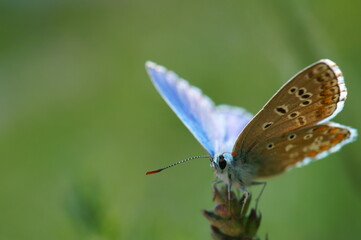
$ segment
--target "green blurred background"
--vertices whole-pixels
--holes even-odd
[[[200,160],[171,169],[159,175],[145,176],[145,171],[160,167],[188,157],[206,153],[163,101],[150,82],[144,68],[145,60],[152,60],[168,67],[200,88],[216,102],[242,106],[255,114],[284,82],[304,67],[322,58],[329,58],[336,62],[343,71],[349,92],[345,108],[334,121],[361,129],[360,93],[361,89],[361,3],[357,1],[322,1],[212,0],[204,1],[172,0],[125,0],[119,1],[1,0],[0,5],[0,192],[0,239],[173,239],[210,239],[209,225],[201,214],[201,209],[212,209],[211,183],[214,179],[208,160]],[[281,176],[270,179],[260,204],[263,219],[259,235],[262,239],[267,232],[271,239],[361,239],[361,165],[360,142],[355,142],[329,157],[304,168],[291,171]],[[258,193],[260,188],[254,187],[253,192]]]

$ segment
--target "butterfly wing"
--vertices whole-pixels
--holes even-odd
[[[208,152],[212,156],[222,148],[222,147],[232,139],[234,144],[236,137],[241,131],[251,118],[251,115],[247,113],[242,109],[223,105],[217,107],[210,98],[203,94],[199,88],[192,86],[185,80],[180,78],[173,72],[152,62],[147,62],[146,67],[149,75],[154,85],[164,99],[171,108],[195,137]],[[228,151],[231,151],[231,144],[227,144],[229,145]],[[236,136],[229,131],[236,131]],[[238,126],[234,123],[238,121]]]
[[[234,144],[236,142],[237,138],[242,131],[252,118],[253,116],[242,108],[233,106],[225,105],[220,105],[216,107],[216,111],[217,119],[222,120],[221,124],[223,128],[223,136],[217,148],[218,152],[231,152]]]
[[[262,156],[262,159],[254,160],[259,157],[262,146],[268,143],[275,137],[280,138],[286,134],[291,134],[298,130],[302,131],[308,127],[327,121],[336,115],[343,107],[347,92],[340,69],[331,60],[322,60],[301,71],[287,82],[271,99],[255,117],[251,121],[242,132],[238,138],[234,146],[233,151],[236,160],[239,159],[257,167],[262,161],[262,165],[271,161],[271,155]],[[276,154],[281,154],[281,152],[273,153],[275,161],[281,164],[288,159],[276,156]],[[298,158],[300,162],[303,159]]]
[[[320,124],[302,128],[291,133],[271,138],[258,145],[249,153],[249,157],[252,161],[256,176],[261,177],[266,177],[278,174],[291,167],[296,166],[303,166],[313,161],[324,157],[333,152],[337,151],[344,145],[352,141],[356,138],[357,134],[356,130],[349,127],[334,123],[329,122],[329,123]]]

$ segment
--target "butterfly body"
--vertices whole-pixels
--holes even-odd
[[[250,186],[256,177],[254,169],[251,164],[243,163],[240,161],[235,161],[234,157],[229,153],[223,153],[215,155],[211,162],[211,166],[214,170],[216,176],[220,179],[226,184],[238,187],[246,186]]]
[[[195,137],[208,152],[211,160],[211,165],[217,177],[230,186],[239,186],[242,190],[246,186],[252,185],[255,179],[277,175],[292,167],[305,165],[312,161],[326,156],[331,153],[336,151],[349,142],[355,140],[357,133],[355,129],[328,121],[342,110],[347,93],[342,74],[336,64],[329,60],[320,60],[297,74],[284,85],[254,117],[242,108],[225,105],[216,106],[210,98],[204,95],[200,89],[192,86],[186,81],[167,69],[152,62],[146,62],[147,69],[153,83],[164,99]]]

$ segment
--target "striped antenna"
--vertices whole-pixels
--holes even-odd
[[[211,156],[207,155],[203,155],[205,156],[196,156],[188,158],[172,164],[166,167],[161,168],[159,169],[146,172],[146,176],[147,175],[158,173],[166,169],[177,165],[194,159],[203,158],[211,158]]]

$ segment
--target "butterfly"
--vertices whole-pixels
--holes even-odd
[[[280,174],[293,167],[300,167],[336,151],[346,144],[355,140],[358,133],[355,129],[329,121],[342,110],[347,94],[343,76],[338,66],[330,60],[323,59],[305,68],[290,79],[280,89],[254,117],[243,108],[226,105],[220,105],[216,106],[210,98],[203,94],[201,90],[167,69],[150,61],[146,63],[146,68],[154,85],[163,98],[208,153],[208,156],[199,156],[183,160],[167,167],[147,172],[147,174],[152,174],[186,161],[202,157],[209,157],[216,176],[223,182],[228,185],[228,190],[233,185],[237,186],[247,193],[247,186],[258,184],[255,180]]]

